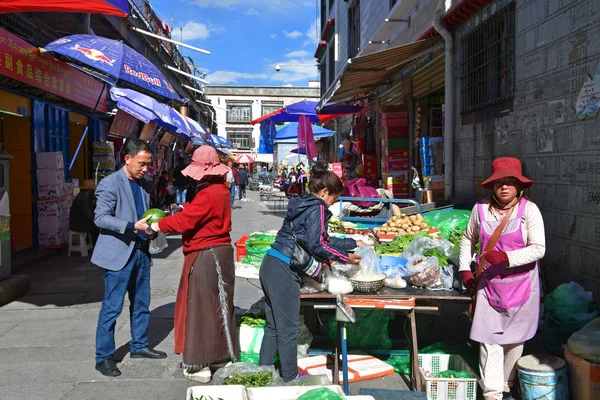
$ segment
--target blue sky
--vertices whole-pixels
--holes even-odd
[[[206,79],[213,85],[259,85],[282,86],[306,86],[308,79],[319,79],[317,68],[313,66],[282,66],[280,73],[274,70],[277,63],[302,64],[315,64],[313,56],[318,42],[317,25],[317,0],[150,0],[158,15],[168,25],[173,17],[173,38],[179,40],[181,27],[183,31],[183,42],[211,51],[212,55],[208,55],[183,48],[183,55],[194,57],[194,63],[202,71],[207,73]]]

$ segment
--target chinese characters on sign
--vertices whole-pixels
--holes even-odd
[[[125,138],[130,136],[132,131],[137,131],[139,121],[134,117],[127,113],[120,110],[118,110],[117,114],[116,114],[112,124],[109,131],[112,135]]]
[[[0,28],[0,74],[11,78],[88,107],[93,109],[103,88],[103,84],[63,62],[57,60],[48,55],[42,56],[39,49],[31,45],[3,29]],[[104,94],[96,110],[106,112],[106,97]]]

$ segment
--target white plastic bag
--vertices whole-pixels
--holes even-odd
[[[326,285],[326,290],[330,293],[336,295],[342,295],[351,293],[353,290],[353,286],[351,281],[347,278],[341,274],[337,273],[333,273],[327,276]]]
[[[592,363],[600,363],[600,318],[596,318],[586,325],[580,330],[571,335],[567,343],[567,346],[570,352]]]
[[[168,242],[164,233],[160,232],[159,232],[156,238],[150,241],[149,248],[150,255],[151,254],[157,254],[161,252],[167,247],[168,247]]]
[[[379,265],[379,258],[372,247],[368,246],[361,246],[354,252],[361,257],[360,265],[361,269],[360,272],[352,276],[351,279],[355,280],[364,281],[369,281],[384,276]]]
[[[416,255],[423,256],[426,250],[437,248],[447,257],[452,264],[457,265],[459,264],[459,249],[450,242],[443,239],[434,239],[424,236],[419,236],[414,239],[407,247],[402,254],[402,257],[409,258]]]

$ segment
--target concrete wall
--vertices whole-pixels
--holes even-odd
[[[600,305],[600,123],[597,118],[579,120],[575,113],[575,105],[585,74],[595,75],[600,59],[600,0],[516,0],[516,85],[513,112],[503,117],[469,124],[460,119],[460,104],[456,104],[457,123],[455,133],[455,196],[472,202],[487,195],[478,184],[489,175],[492,159],[502,156],[517,156],[524,164],[524,174],[535,181],[530,193],[531,199],[541,208],[546,228],[547,250],[543,265],[549,291],[562,282],[575,281],[593,292]],[[460,98],[460,79],[456,79],[456,96]],[[461,46],[457,41],[455,62]]]
[[[210,102],[215,106],[215,116],[218,126],[218,132],[211,132],[227,138],[227,128],[244,128],[253,129],[253,135],[255,146],[254,151],[258,150],[260,133],[260,125],[242,124],[226,124],[226,107],[227,101],[252,101],[252,119],[256,119],[262,115],[262,107],[263,103],[276,102],[283,102],[283,106],[298,102],[305,99],[315,101],[319,101],[319,87],[263,87],[233,86],[210,86],[206,88],[206,95]]]

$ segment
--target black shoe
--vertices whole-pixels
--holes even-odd
[[[121,375],[121,371],[117,368],[116,363],[113,359],[107,359],[99,363],[96,363],[95,368],[98,371],[103,375],[105,376],[112,377],[116,377],[120,375]]]
[[[138,352],[133,353],[130,353],[130,357],[133,358],[140,358],[159,359],[163,359],[167,357],[167,354],[164,352],[151,349],[148,347]]]

